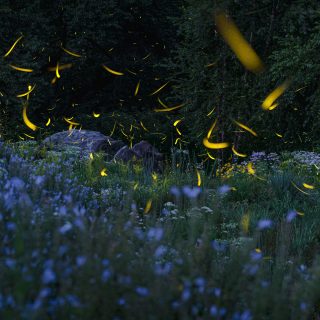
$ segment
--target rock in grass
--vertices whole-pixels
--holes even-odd
[[[77,147],[81,149],[83,153],[87,153],[102,152],[106,153],[110,158],[114,156],[119,149],[125,145],[121,140],[116,140],[97,131],[81,130],[74,129],[70,131],[64,131],[56,133],[48,137],[42,141],[41,145],[45,146],[51,150],[58,151],[63,151],[67,150],[70,146]]]

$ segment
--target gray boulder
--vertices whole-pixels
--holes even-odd
[[[71,146],[80,148],[83,153],[97,152],[101,151],[107,154],[111,159],[116,153],[124,144],[121,140],[115,140],[108,136],[104,135],[99,132],[95,131],[72,129],[74,130],[68,131],[64,131],[56,133],[48,137],[42,141],[41,146],[45,146],[51,150],[58,151],[62,151],[67,149]]]
[[[113,159],[113,160],[117,162],[118,161],[122,161],[127,163],[128,162],[132,160],[133,160],[141,158],[131,149],[127,146],[123,146],[120,150],[118,150]]]

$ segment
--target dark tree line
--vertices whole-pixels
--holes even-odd
[[[206,0],[148,0],[46,1],[42,0],[24,1],[4,1],[0,5],[0,52],[1,56],[0,71],[0,133],[5,139],[18,140],[25,133],[39,138],[59,130],[66,130],[69,125],[64,118],[80,123],[84,129],[98,130],[106,134],[113,134],[128,141],[144,138],[168,148],[174,143],[183,148],[194,148],[198,151],[203,150],[202,139],[216,118],[218,123],[213,135],[217,141],[228,140],[244,152],[261,149],[276,150],[296,148],[311,149],[319,145],[319,90],[318,86],[320,33],[320,4],[315,0],[296,0],[288,1],[266,0],[253,1],[231,0],[216,1]],[[217,31],[213,17],[216,10],[224,10],[235,22],[242,33],[262,59],[267,67],[262,75],[252,74],[243,67]],[[279,99],[279,106],[271,112],[262,111],[261,104],[266,95],[288,78],[292,80],[289,88]],[[28,84],[36,86],[28,101],[28,116],[40,129],[33,133],[22,121],[22,100],[16,95],[27,91]],[[258,137],[254,137],[236,127],[233,120],[241,121],[258,132]],[[182,108],[169,112],[154,112],[154,108],[162,108],[158,99],[169,107],[184,103]],[[60,70],[60,77],[54,81],[56,64],[73,66]],[[3,57],[19,36],[24,36],[9,55]],[[9,65],[33,69],[30,73],[17,71]],[[104,70],[102,64],[124,75],[116,75]],[[156,95],[149,95],[168,81],[168,85]],[[182,135],[174,128],[173,122],[182,119],[178,126]],[[81,56],[77,57],[65,52],[62,47]],[[52,124],[45,126],[50,117]],[[101,114],[97,119],[92,113]],[[135,95],[138,83],[140,87]]]

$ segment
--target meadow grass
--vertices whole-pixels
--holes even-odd
[[[129,165],[105,162],[102,153],[80,159],[73,151],[57,153],[38,148],[36,143],[2,144],[0,146],[0,253],[0,319],[231,319],[235,320],[264,319],[317,319],[320,315],[320,263],[319,259],[320,209],[318,168],[287,153],[271,164],[265,159],[251,158],[257,174],[249,175],[245,165],[229,164],[222,167],[212,163],[202,167],[185,161],[181,155],[174,156],[162,174],[145,171],[140,164]],[[196,167],[201,177],[201,187],[197,186]],[[303,183],[314,185],[315,189],[304,189]],[[102,177],[100,173],[104,167],[107,175]],[[212,174],[214,166],[218,167],[217,174]]]

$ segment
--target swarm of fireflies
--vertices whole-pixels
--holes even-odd
[[[227,43],[233,51],[244,67],[253,72],[258,73],[264,70],[264,66],[262,61],[246,40],[242,35],[233,21],[229,18],[223,13],[215,14],[215,21],[219,31],[222,36]]]

